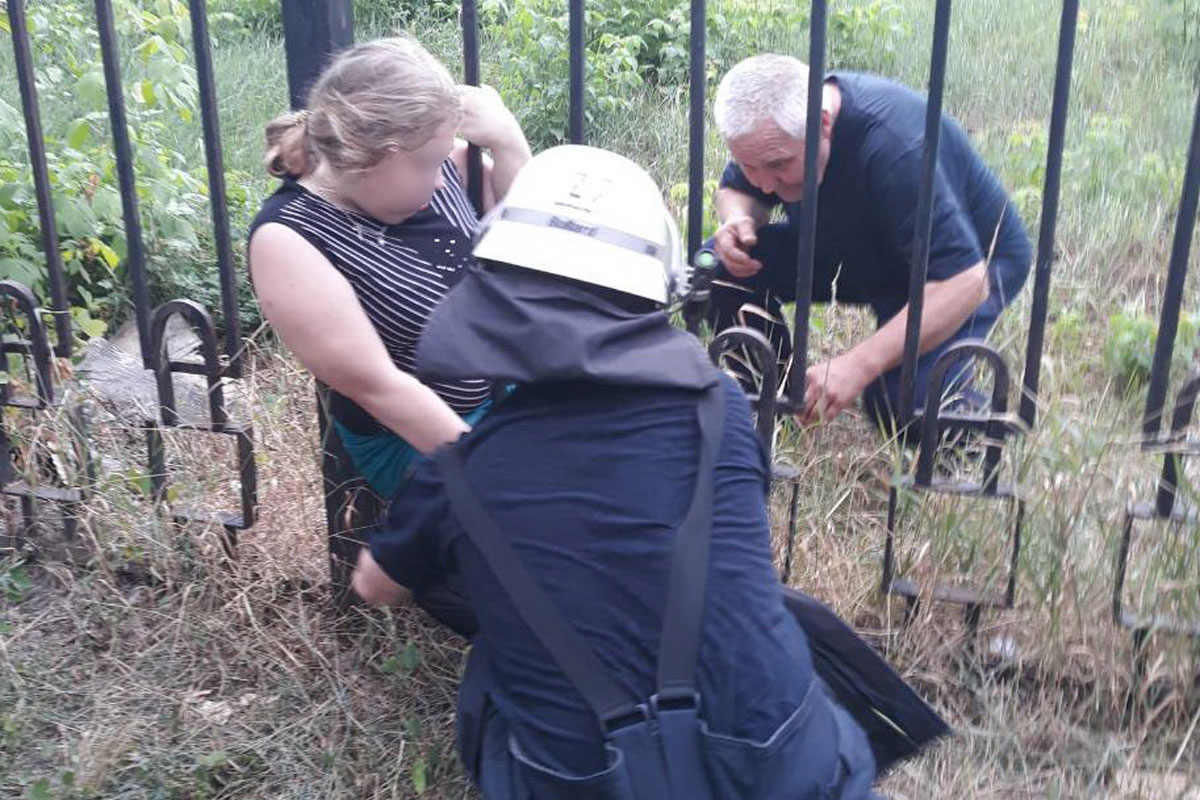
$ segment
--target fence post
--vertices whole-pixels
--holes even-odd
[[[1168,390],[1171,363],[1184,295],[1191,245],[1200,203],[1200,94],[1197,97],[1184,178],[1165,287],[1145,410],[1143,416],[1143,436],[1146,444],[1150,445],[1158,438],[1162,423],[1162,414]]]
[[[381,505],[357,474],[327,417],[328,389],[319,385],[317,395],[318,426],[322,456],[322,471],[329,544],[330,571],[334,603],[338,610],[346,610],[353,602],[348,582],[360,540],[357,532],[362,526],[351,523],[356,520],[374,520],[381,511]],[[333,53],[353,43],[353,17],[351,0],[281,0],[290,104],[294,110],[306,106],[308,91]]]
[[[333,53],[354,42],[352,0],[281,0],[290,103],[293,109],[303,108],[306,103],[307,92]]]
[[[1054,251],[1064,146],[1079,1],[1064,0],[1060,27],[1058,59],[1053,94],[1042,210],[1036,259],[1033,304],[1020,409],[1020,417],[1031,430],[1036,422],[1038,393]],[[1005,213],[1016,213],[1014,209]]]
[[[914,420],[918,412],[914,400],[922,314],[930,249],[934,186],[941,131],[942,109],[951,13],[951,0],[938,0],[936,7],[924,141],[922,182],[919,190],[910,278],[908,311],[900,387],[900,410],[902,425],[906,426]],[[937,398],[926,398],[926,405],[937,402]]]
[[[798,410],[804,407],[808,346],[818,210],[817,154],[821,128],[827,29],[827,0],[812,0],[810,22],[808,103],[806,114],[804,204],[799,223],[795,313],[793,329],[793,350],[789,388],[789,397],[792,407]]]
[[[573,144],[585,144],[585,123],[584,100],[586,63],[585,46],[585,0],[569,0],[568,8],[569,70],[569,93],[568,134],[569,142]]]

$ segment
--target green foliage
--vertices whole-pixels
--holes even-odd
[[[460,4],[446,0],[353,0],[354,24],[361,40],[364,31],[381,31],[410,26],[417,19],[432,22],[451,22],[456,20]],[[283,38],[283,24],[280,0],[209,0],[210,18],[214,12],[221,14],[221,29],[246,37],[266,37]]]
[[[1110,374],[1126,389],[1136,389],[1144,386],[1149,379],[1158,332],[1157,322],[1142,313],[1131,311],[1123,311],[1110,316],[1110,330],[1105,349],[1105,363]],[[1178,368],[1192,363],[1200,345],[1200,311],[1181,314],[1174,350],[1174,366]]]
[[[7,603],[15,605],[23,601],[27,596],[32,587],[32,583],[24,567],[20,561],[7,561],[0,564],[0,595]]]
[[[895,0],[871,0],[867,2],[841,4],[830,10],[828,22],[831,68],[870,71],[888,74],[894,70],[898,52],[898,44],[912,34],[903,17],[901,5]]]
[[[68,109],[70,121],[64,125],[48,124],[44,131],[59,243],[76,330],[85,337],[103,334],[109,322],[119,321],[128,306],[127,244],[115,164],[110,141],[107,102],[98,38],[89,10],[75,0],[30,6],[29,21],[41,105]],[[114,4],[119,39],[129,48],[122,56],[125,78],[123,91],[133,154],[151,295],[155,303],[182,294],[215,309],[219,308],[219,291],[208,224],[209,203],[205,169],[170,145],[178,128],[198,122],[196,76],[190,61],[188,5],[180,0],[142,0]],[[43,301],[49,296],[33,181],[18,112],[0,119],[0,229],[0,276],[26,282]],[[235,209],[247,202],[246,176],[231,176],[230,205]]]
[[[83,800],[83,798],[92,798],[97,795],[89,791],[81,791],[77,784],[75,773],[70,770],[64,770],[56,776],[56,781],[46,777],[41,777],[33,780],[26,785],[23,796],[24,800]]]
[[[680,229],[681,236],[686,243],[688,238],[687,219],[687,207],[689,186],[685,181],[671,186],[668,193],[669,204],[677,219],[681,220]],[[717,231],[718,223],[715,206],[711,203],[707,203],[705,209],[701,229],[701,241],[710,237]],[[701,192],[703,197],[712,197],[716,191],[718,184],[717,179],[709,179],[704,182]]]
[[[524,102],[512,105],[533,147],[538,149],[565,141],[567,136],[568,80],[569,67],[568,18],[563,5],[545,0],[485,0],[480,10],[489,52],[494,52],[502,68],[497,87],[507,98],[521,97]],[[598,118],[618,111],[626,97],[643,84],[643,66],[638,58],[645,43],[641,36],[632,33],[616,34],[607,14],[616,4],[602,1],[588,4],[587,14],[586,76],[584,105],[587,124],[594,124]],[[631,25],[635,21],[626,15],[625,22]]]
[[[282,27],[281,4],[275,0],[210,0],[209,5],[210,12],[216,12],[223,15],[224,24],[223,29],[248,37],[263,36],[282,36]]]
[[[686,91],[689,70],[690,4],[685,0],[646,0],[637,4],[621,0],[594,0],[586,4],[585,45],[586,54],[585,115],[589,128],[620,111],[634,93],[651,89],[670,94]],[[522,99],[515,110],[535,150],[566,141],[569,66],[568,19],[565,4],[548,0],[483,0],[481,16],[489,62],[501,64],[498,78],[494,78],[503,96]],[[709,11],[706,22],[705,78],[712,87],[735,62],[755,53],[770,50],[786,52],[807,38],[808,12],[806,5],[768,0],[752,4],[731,4]],[[895,0],[866,0],[841,6],[830,14],[831,65],[856,69],[884,70],[895,60],[896,44],[906,32]]]
[[[1145,198],[1159,203],[1177,201],[1182,178],[1182,165],[1169,161],[1158,151],[1131,148],[1130,143],[1136,141],[1134,126],[1129,117],[1094,114],[1090,118],[1082,135],[1068,140],[1063,156],[1063,204],[1072,206],[1103,201],[1107,198]],[[1011,198],[1027,224],[1035,227],[1040,214],[1048,144],[1048,132],[1044,123],[1039,121],[1019,124],[1006,134],[1006,156],[1002,171],[1007,185],[1011,187]]]

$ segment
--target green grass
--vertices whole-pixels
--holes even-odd
[[[925,603],[911,628],[901,627],[902,605],[883,603],[877,591],[889,479],[909,466],[894,446],[879,440],[855,414],[815,431],[780,426],[776,455],[799,468],[800,525],[792,583],[827,600],[889,654],[902,673],[943,711],[959,734],[931,755],[899,769],[883,788],[896,798],[1184,798],[1200,784],[1196,646],[1164,639],[1151,644],[1145,682],[1134,684],[1130,638],[1110,623],[1112,567],[1125,504],[1151,497],[1159,462],[1135,447],[1144,388],[1126,389],[1104,356],[1112,313],[1157,315],[1197,87],[1183,55],[1162,36],[1167,4],[1152,0],[1084,3],[1077,46],[1038,430],[1007,448],[1005,478],[1018,478],[1028,502],[1015,610],[984,614],[979,659],[968,658],[959,612]],[[462,797],[470,795],[453,756],[453,688],[463,649],[406,610],[369,618],[348,634],[320,605],[326,572],[311,380],[269,343],[259,348],[244,386],[257,433],[263,519],[244,540],[240,565],[222,565],[212,531],[178,531],[150,514],[139,484],[144,455],[138,434],[111,423],[94,432],[94,449],[106,458],[103,480],[88,510],[82,543],[61,543],[45,531],[0,562],[0,794],[19,798]],[[954,7],[946,103],[1011,189],[1035,237],[1059,13],[1045,0],[959,0]],[[222,35],[214,52],[227,168],[260,196],[271,186],[259,167],[262,125],[287,106],[282,45],[266,28],[253,36]],[[900,562],[911,575],[957,577],[977,553],[1003,553],[1006,516],[985,501],[913,499],[904,504],[898,536]],[[686,98],[645,88],[591,126],[589,140],[632,156],[669,188],[686,182]],[[1127,598],[1139,608],[1198,614],[1200,532],[1142,523]],[[926,83],[933,3],[897,0],[895,22],[903,29],[891,54],[830,42],[841,69],[881,70],[916,88]],[[188,491],[229,498],[228,453],[198,444],[177,450]],[[859,309],[837,306],[815,312],[813,358],[838,351],[874,325]],[[993,335],[1019,381],[1030,307],[1028,288]],[[418,13],[410,28],[454,70],[460,69],[456,24]],[[766,28],[747,46],[806,55],[805,32]],[[198,124],[174,127],[174,148],[201,165]],[[0,47],[0,100],[17,102],[9,51]],[[384,7],[360,26],[360,38],[385,33],[394,15]],[[705,164],[714,179],[726,156],[710,125]],[[770,0],[723,0],[709,3],[712,14],[746,6],[765,11]],[[782,486],[773,502],[777,544],[782,555],[786,500]],[[67,125],[72,109],[46,106],[47,127]],[[27,437],[52,441],[54,424],[22,428]],[[498,81],[501,67],[485,51],[484,77]],[[1188,286],[1188,308],[1197,309],[1194,276]]]

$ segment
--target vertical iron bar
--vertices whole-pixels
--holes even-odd
[[[0,419],[0,489],[4,488],[17,479],[17,475],[13,463],[13,449],[11,439],[2,419]],[[4,501],[0,499],[0,505]]]
[[[1009,574],[1005,592],[1005,607],[1010,608],[1014,607],[1017,575],[1020,561],[1020,554],[1025,514],[1025,500],[1017,498],[1017,507],[1016,517],[1013,530],[1013,542],[1009,566]]]
[[[940,138],[943,94],[948,46],[951,0],[938,0],[936,7],[929,90],[925,128],[922,183],[919,188],[910,279],[908,311],[900,389],[900,406],[902,422],[906,425],[915,418],[915,386],[916,364],[919,354],[921,321],[930,247],[934,184]],[[937,402],[939,398],[926,398],[926,406]]]
[[[1061,171],[1068,111],[1079,0],[1063,0],[1058,56],[1053,95],[1039,236],[1037,248],[1030,333],[1027,344],[1026,360],[1019,416],[1030,429],[1035,425],[1042,354],[1044,349],[1044,335],[1048,312],[1049,292],[1054,255],[1056,226],[1060,193]],[[1017,213],[1010,207],[1005,213]]]
[[[365,481],[357,475],[328,414],[328,388],[318,385],[318,420],[322,460],[323,486],[329,535],[328,544],[331,582],[334,605],[338,611],[345,611],[358,602],[351,590],[351,577],[362,542],[362,531],[366,525],[349,523],[351,515],[368,521],[378,519],[382,513],[382,507],[374,493],[362,490]]]
[[[1122,623],[1123,601],[1123,594],[1134,522],[1134,516],[1130,511],[1126,511],[1116,562],[1112,611],[1113,621],[1118,624]]]
[[[167,477],[165,446],[161,428],[157,420],[150,419],[145,421],[145,427],[150,473],[149,478],[152,500],[156,506],[160,506],[166,501]]]
[[[1155,495],[1155,513],[1160,518],[1169,519],[1174,512],[1177,494],[1182,457],[1177,453],[1166,452],[1163,456],[1163,464]]]
[[[810,22],[808,101],[805,142],[805,169],[802,210],[799,227],[793,354],[790,369],[790,398],[796,407],[802,407],[805,393],[805,384],[815,250],[818,204],[817,158],[821,131],[827,24],[827,0],[812,0]]]
[[[705,93],[706,71],[705,67],[706,49],[706,0],[691,0],[690,12],[689,119],[689,165],[687,234],[687,263],[692,264],[701,244],[704,206]]]
[[[250,527],[256,522],[258,501],[256,466],[254,462],[253,433],[252,428],[248,427],[237,435],[237,454],[240,490],[240,505],[243,527]]]
[[[1163,465],[1156,492],[1155,513],[1159,518],[1166,519],[1172,516],[1175,509],[1180,474],[1183,470],[1183,454],[1169,451],[1163,453]],[[1173,444],[1184,444],[1200,390],[1200,369],[1192,373],[1177,397],[1172,417],[1169,441]]]
[[[1200,197],[1200,94],[1197,99],[1184,179],[1169,265],[1143,421],[1143,434],[1147,443],[1158,436],[1161,426],[1163,409],[1168,390],[1170,367],[1178,326],[1192,240]]]
[[[139,210],[128,125],[124,107],[123,86],[111,0],[94,0],[105,80],[117,173],[122,204],[127,251],[126,262],[132,284],[132,292],[142,360],[145,368],[151,368],[150,327],[150,307]]]
[[[881,592],[886,596],[892,587],[894,574],[894,543],[898,501],[898,489],[894,485],[890,488],[889,495],[884,552],[882,568]]]
[[[44,251],[48,270],[50,295],[57,341],[54,350],[55,354],[63,358],[71,356],[72,341],[67,290],[57,231],[57,226],[48,172],[32,58],[25,14],[25,0],[9,0],[7,7],[25,123]]]
[[[463,46],[464,81],[467,85],[476,86],[480,85],[480,54],[477,0],[464,0],[461,9],[461,22]],[[467,158],[467,183],[468,195],[477,215],[482,216],[484,208],[482,157],[480,149],[476,144],[469,144]]]
[[[225,352],[227,360],[222,371],[225,376],[236,378],[241,376],[241,330],[237,291],[237,278],[234,265],[227,201],[227,196],[210,39],[207,21],[207,0],[189,0],[189,5],[199,93],[214,239],[217,251],[217,258],[225,331]]]
[[[298,110],[306,107],[308,92],[333,53],[353,43],[354,33],[352,0],[281,0],[290,104],[292,109]]]
[[[20,496],[21,522],[21,541],[26,542],[33,538],[37,523],[35,499],[32,494],[27,493]]]
[[[319,75],[330,55],[353,42],[352,0],[282,0],[290,104],[294,110],[306,106],[309,88]],[[344,535],[342,510],[349,500],[354,474],[346,454],[327,417],[327,389],[317,384],[318,424],[322,454],[322,486],[325,502],[331,580],[336,608],[342,612],[350,605],[349,580],[357,545]]]
[[[794,552],[798,520],[798,506],[799,480],[794,478],[791,482],[791,490],[789,504],[787,539],[785,554],[785,563],[781,577],[781,581],[785,586],[790,584],[794,560]]]
[[[586,63],[585,58],[585,15],[584,0],[569,0],[569,141],[573,144],[584,144],[584,96]]]

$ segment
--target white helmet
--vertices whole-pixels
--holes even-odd
[[[557,275],[665,304],[675,291],[682,291],[685,273],[678,230],[653,179],[638,165],[624,157],[602,149],[567,144],[546,150],[532,158],[517,174],[504,199],[484,217],[475,237],[474,257]]]

